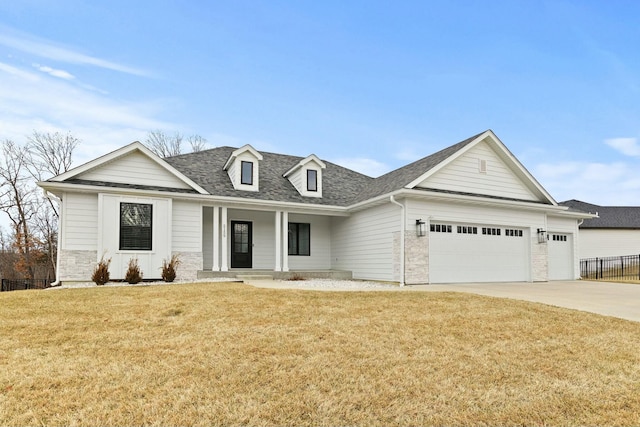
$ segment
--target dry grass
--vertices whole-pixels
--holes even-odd
[[[24,291],[0,294],[0,425],[489,425],[640,425],[640,324],[536,304],[469,295],[401,292],[333,293],[255,289],[244,285],[218,283],[128,288],[97,288],[50,291]]]

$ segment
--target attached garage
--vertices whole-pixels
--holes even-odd
[[[522,282],[530,280],[530,237],[528,229],[474,224],[438,223],[431,223],[429,237],[429,283],[484,282]]]
[[[574,280],[574,275],[573,238],[573,234],[563,233],[556,233],[550,232],[548,236],[548,255],[549,263],[548,267],[549,275],[549,280]]]

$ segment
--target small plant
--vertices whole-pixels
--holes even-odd
[[[142,273],[138,264],[137,258],[131,258],[129,261],[127,270],[125,274],[125,280],[130,284],[136,284],[142,281]]]
[[[96,266],[92,275],[92,281],[96,283],[96,285],[100,286],[106,284],[110,279],[109,266],[112,258],[105,260],[103,255],[100,260]]]
[[[166,282],[173,282],[177,275],[176,269],[180,262],[178,255],[174,254],[168,262],[165,258],[164,260],[161,269],[162,270],[161,275],[162,279]]]

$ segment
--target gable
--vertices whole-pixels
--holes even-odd
[[[415,185],[416,188],[421,188],[505,198],[548,203],[547,199],[537,186],[524,176],[521,170],[515,167],[506,154],[496,150],[485,138]]]
[[[192,189],[189,185],[152,160],[148,156],[137,150],[134,150],[124,155],[116,158],[108,162],[102,163],[93,168],[74,176],[75,179],[103,182],[142,185],[150,185],[160,187],[183,189]]]

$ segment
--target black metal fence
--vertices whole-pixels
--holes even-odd
[[[626,256],[621,256],[597,258],[580,259],[581,276],[583,279],[600,280],[640,280],[640,255],[630,255]]]
[[[4,292],[7,291],[21,290],[34,289],[43,289],[51,287],[51,280],[47,279],[2,279],[0,291]]]

